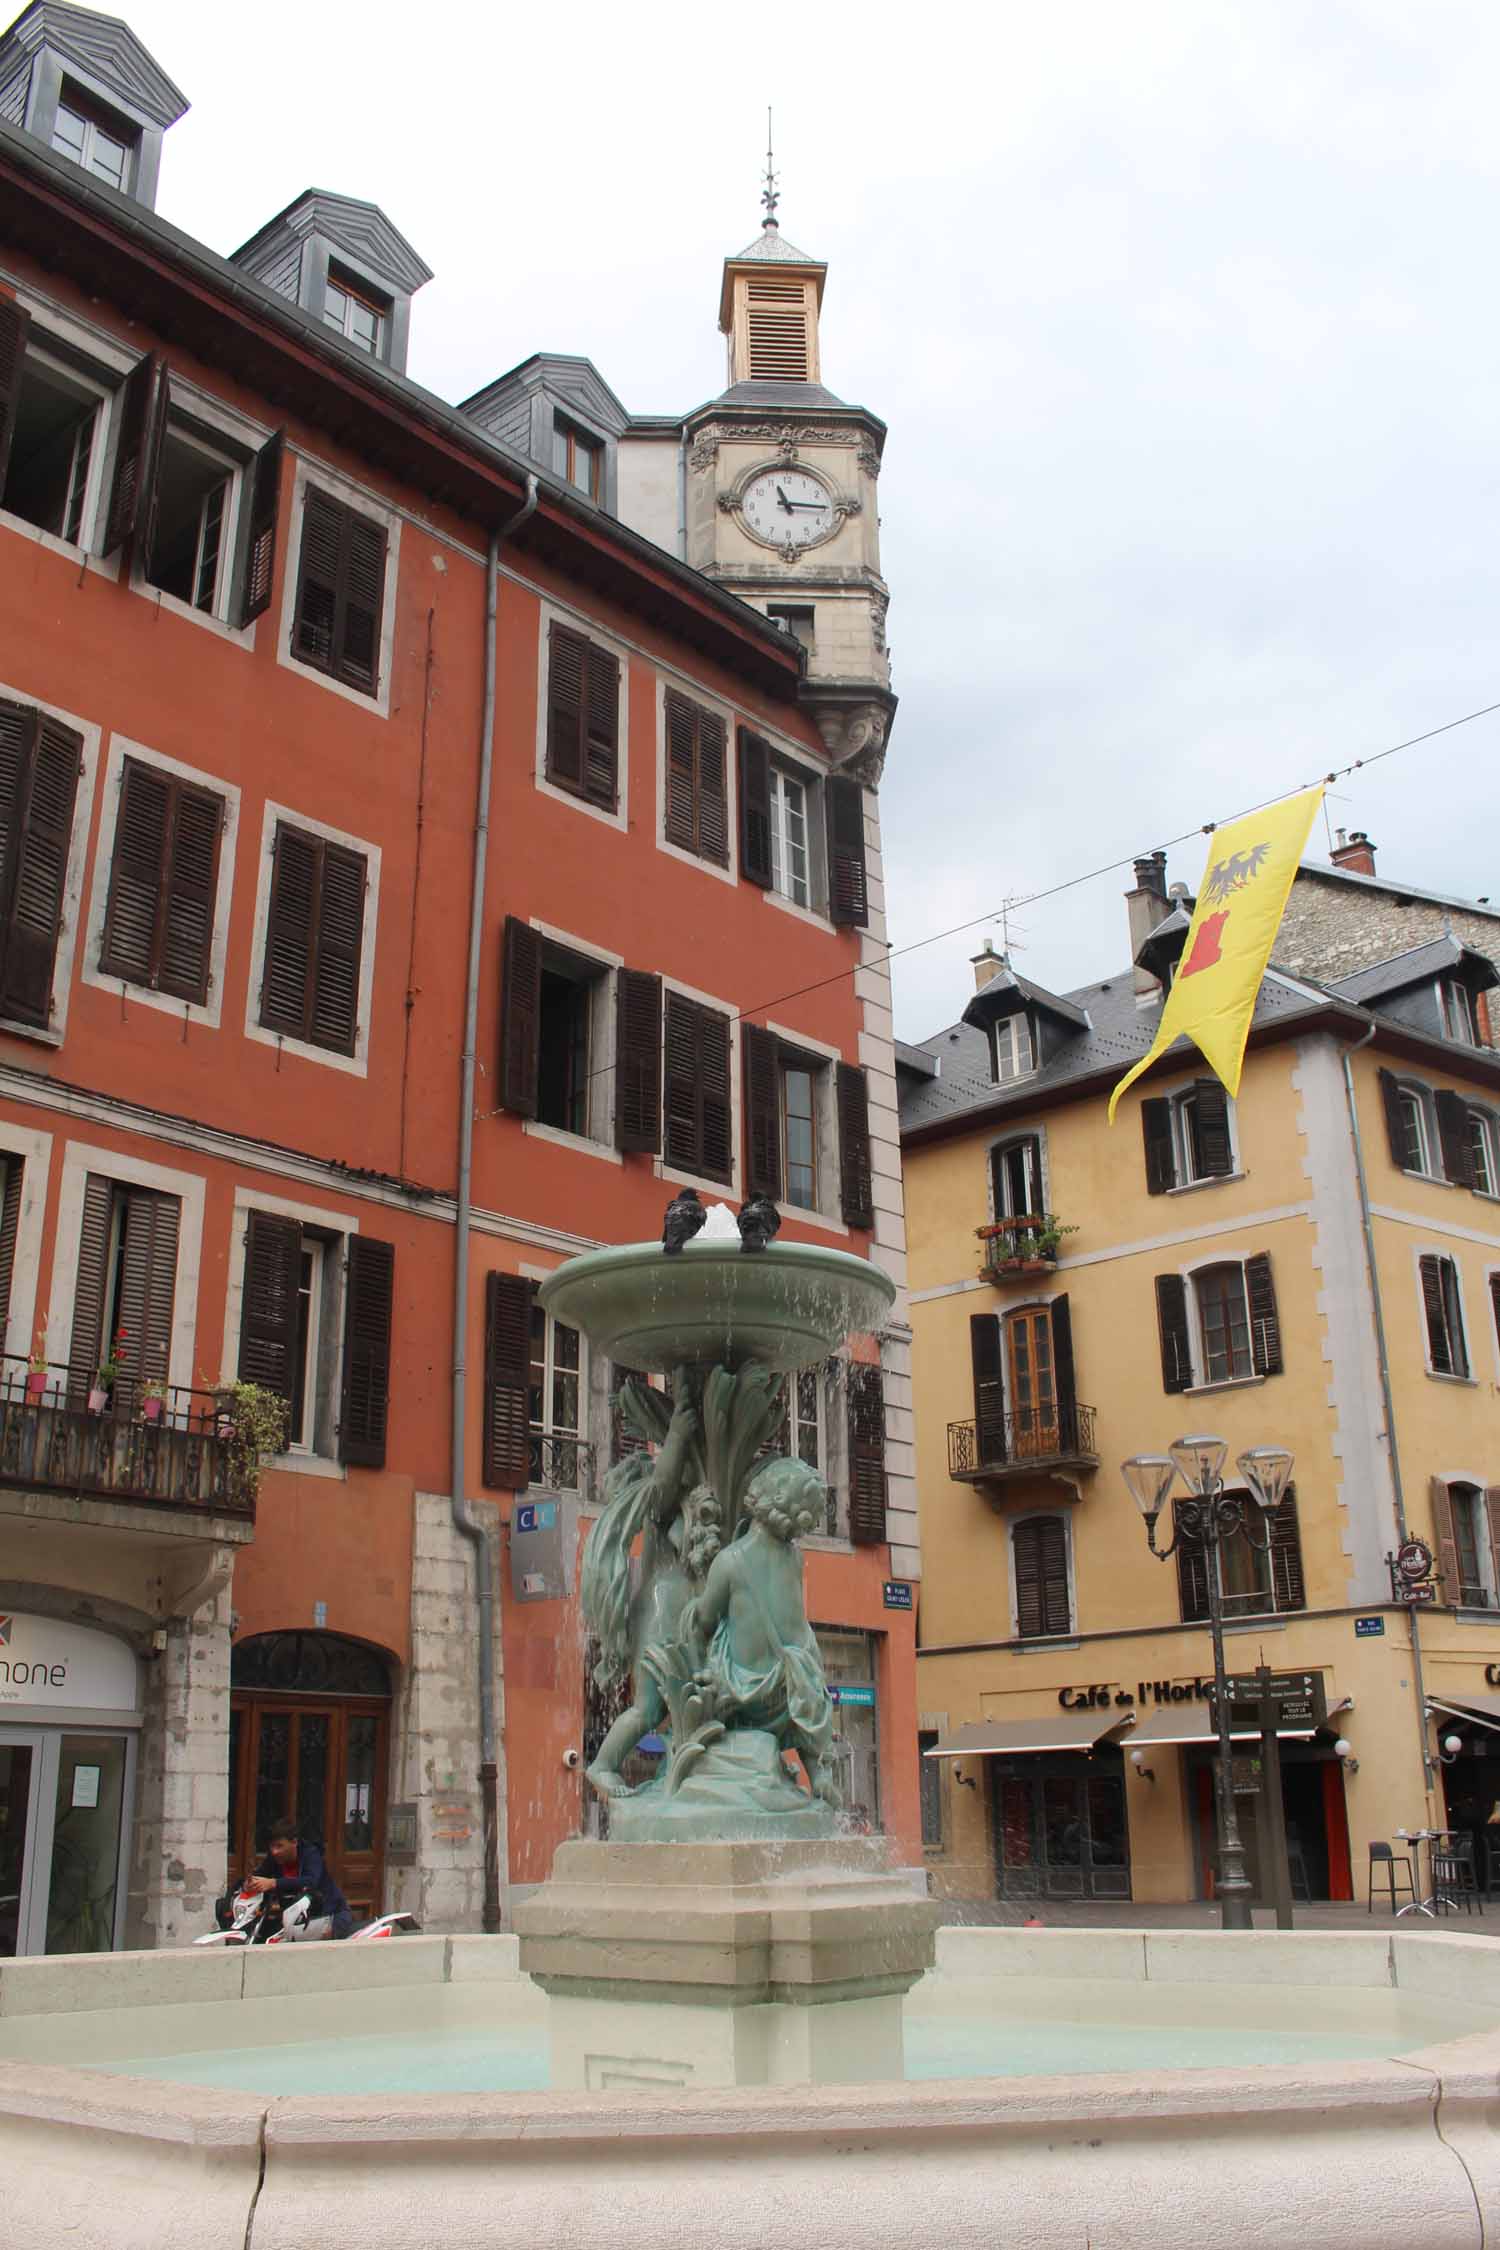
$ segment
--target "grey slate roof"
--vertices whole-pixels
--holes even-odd
[[[1015,1014],[1028,1007],[1036,1008],[1078,1031],[1089,1029],[1088,1013],[1065,996],[1057,995],[1019,976],[1007,963],[979,989],[964,1010],[963,1022],[985,1029],[1000,1017]]]
[[[743,250],[726,262],[733,264],[755,261],[813,266],[823,263],[789,244],[780,234],[779,227],[773,223],[767,226],[759,237]]]
[[[793,406],[823,409],[843,407],[846,403],[821,385],[807,381],[760,378],[738,382],[725,390],[714,403],[774,407]]]
[[[70,4],[65,0],[36,0],[0,34],[0,76],[7,56],[14,51],[33,56],[44,46],[114,92],[164,131],[188,110],[189,102],[124,20]]]
[[[1496,971],[1487,957],[1448,935],[1424,942],[1393,957],[1330,982],[1332,992],[1366,1006],[1381,998],[1441,976],[1464,964],[1486,987],[1495,980]]]

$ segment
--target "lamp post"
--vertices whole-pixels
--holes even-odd
[[[1216,1824],[1222,1928],[1251,1929],[1251,1889],[1234,1805],[1231,1718],[1224,1650],[1219,1558],[1223,1540],[1240,1532],[1257,1552],[1266,1552],[1270,1543],[1269,1519],[1285,1492],[1294,1461],[1290,1451],[1272,1445],[1253,1448],[1240,1455],[1237,1463],[1255,1506],[1252,1510],[1241,1494],[1225,1495],[1222,1472],[1229,1447],[1215,1436],[1179,1437],[1166,1455],[1137,1455],[1121,1464],[1123,1477],[1143,1516],[1151,1553],[1164,1563],[1182,1546],[1198,1545],[1203,1552],[1214,1669],[1214,1699],[1218,1741]],[[1163,1549],[1156,1544],[1157,1522],[1179,1474],[1190,1497],[1178,1501],[1172,1539]]]

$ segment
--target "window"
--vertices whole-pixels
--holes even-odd
[[[0,701],[0,1017],[45,1030],[51,1023],[55,964],[61,931],[83,738],[51,715],[31,706]]]
[[[610,1008],[612,972],[608,965],[548,938],[514,916],[506,922],[502,976],[501,1100],[508,1110],[558,1131],[606,1144],[611,1138],[610,1090],[619,1073],[609,1068],[616,1012]],[[659,1070],[659,992],[656,996],[656,1048]]]
[[[1492,1112],[1472,1105],[1456,1091],[1399,1079],[1383,1069],[1379,1076],[1392,1163],[1408,1173],[1494,1194],[1500,1191],[1500,1162],[1497,1158],[1497,1121]]]
[[[1494,1608],[1500,1605],[1500,1486],[1487,1489],[1467,1480],[1432,1478],[1430,1492],[1439,1573],[1445,1602],[1460,1608]]]
[[[1232,1260],[1200,1268],[1190,1276],[1171,1274],[1157,1276],[1156,1287],[1164,1388],[1170,1393],[1283,1372],[1282,1341],[1270,1257],[1262,1252],[1241,1262]]]
[[[671,990],[665,994],[663,1050],[663,1158],[674,1170],[728,1184],[734,1170],[729,1016]]]
[[[973,1314],[970,1324],[975,1436],[974,1465],[984,1468],[1016,1461],[1055,1459],[1093,1450],[1087,1409],[1080,1411],[1077,1396],[1069,1298],[1061,1293],[1046,1304],[1022,1307],[1002,1318],[991,1314]]]
[[[814,1089],[816,1074],[813,1067],[783,1057],[780,1072],[780,1099],[784,1157],[784,1197],[788,1203],[812,1211],[818,1208],[817,1134]]]
[[[664,839],[686,852],[727,867],[729,859],[726,756],[727,729],[721,716],[668,689],[664,698],[666,749]]]
[[[323,322],[359,348],[375,357],[385,357],[390,303],[355,282],[338,268],[330,266],[325,288]]]
[[[1225,1617],[1298,1611],[1307,1606],[1295,1487],[1289,1486],[1276,1510],[1265,1520],[1248,1492],[1238,1495],[1247,1514],[1269,1540],[1268,1552],[1259,1553],[1241,1531],[1221,1538],[1217,1551],[1221,1602]],[[1179,1601],[1183,1622],[1201,1622],[1209,1616],[1207,1552],[1200,1541],[1182,1543],[1177,1550]]]
[[[745,1023],[741,1033],[745,1095],[745,1194],[763,1194],[790,1207],[833,1215],[833,1136],[836,1117],[838,1142],[837,1210],[847,1225],[873,1226],[873,1188],[868,1113],[868,1087],[863,1069],[810,1054],[763,1027]]]
[[[0,1346],[4,1343],[12,1307],[12,1288],[15,1276],[24,1176],[24,1158],[18,1153],[7,1151],[0,1154]]]
[[[310,485],[306,488],[291,653],[297,660],[357,690],[373,695],[378,691],[386,557],[385,527]]]
[[[1455,1261],[1449,1256],[1423,1253],[1418,1262],[1426,1338],[1427,1363],[1430,1373],[1467,1378],[1470,1371],[1463,1317],[1460,1276]]]
[[[769,776],[772,890],[805,908],[811,904],[807,792],[803,781],[774,765]]]
[[[854,1545],[883,1544],[887,1535],[886,1511],[885,1428],[883,1377],[879,1365],[852,1361],[847,1368],[847,1433],[849,1476],[849,1538]]]
[[[116,1407],[132,1403],[143,1381],[165,1382],[169,1374],[181,1205],[180,1199],[89,1172],[85,1180],[70,1346],[67,1394],[70,1406],[83,1407],[100,1366],[111,1360],[117,1369],[114,1393]]]
[[[280,1213],[247,1210],[237,1376],[277,1394],[286,1403],[288,1452],[339,1459],[349,1465],[384,1466],[389,1405],[391,1328],[394,1293],[394,1247],[362,1234],[343,1238]],[[341,1283],[344,1334],[338,1335]]]
[[[1017,1637],[1025,1639],[1064,1635],[1072,1630],[1072,1610],[1069,1580],[1067,1527],[1064,1519],[1056,1514],[1023,1519],[1012,1527],[1011,1543]]]
[[[568,1492],[580,1488],[581,1385],[581,1339],[579,1331],[550,1317],[535,1302],[531,1303],[527,1398],[529,1482]]]
[[[275,829],[273,869],[265,934],[259,1021],[263,1028],[333,1052],[354,1055],[358,1036],[367,862],[365,855],[279,821]]]
[[[129,757],[124,762],[100,961],[100,973],[202,1005],[208,998],[224,802],[219,796]]]
[[[153,535],[144,573],[150,583],[201,612],[217,616],[227,611],[233,566],[240,483],[239,463],[176,421],[167,422],[157,459]]]
[[[764,739],[743,727],[739,733],[740,820],[740,870],[745,878],[810,911],[823,909],[823,857],[818,848],[818,798],[831,787],[811,770],[779,759]],[[862,856],[856,885],[863,896]],[[862,843],[862,810],[858,822]]]
[[[1035,1068],[1032,1033],[1029,1018],[1022,1012],[996,1021],[991,1028],[991,1048],[993,1076],[996,1083],[1006,1083],[1030,1075]]]
[[[139,136],[125,122],[92,101],[71,84],[65,81],[58,100],[52,135],[52,148],[122,192],[128,185],[131,154]]]
[[[1400,1086],[1396,1098],[1399,1121],[1399,1152],[1403,1168],[1426,1176],[1433,1173],[1427,1099],[1423,1094],[1407,1086]]]
[[[919,1730],[918,1736],[921,1837],[924,1850],[941,1850],[943,1843],[943,1796],[942,1761],[930,1753],[934,1751],[940,1738],[937,1730]]]
[[[568,792],[614,813],[618,806],[618,791],[620,663],[614,654],[570,629],[553,622],[549,635],[545,762],[545,779]]]
[[[1494,1113],[1480,1108],[1470,1108],[1466,1114],[1472,1183],[1477,1192],[1492,1196],[1500,1194],[1500,1141],[1497,1137],[1497,1120]]]
[[[597,502],[601,496],[604,445],[559,417],[554,423],[553,466],[555,474]]]
[[[815,646],[815,609],[811,606],[767,603],[766,614],[811,654]]]
[[[1039,1135],[1029,1134],[997,1144],[992,1150],[990,1159],[993,1212],[995,1220],[1040,1216],[1046,1212],[1045,1193],[1042,1176],[1042,1145]]]
[[[1235,1167],[1229,1098],[1216,1080],[1200,1080],[1170,1096],[1146,1100],[1141,1105],[1148,1193],[1159,1194],[1207,1180],[1232,1176]]]
[[[73,364],[60,348],[46,349],[34,336],[28,341],[31,322],[21,308],[0,300],[0,504],[5,511],[70,544],[86,547],[92,530],[102,478],[109,385],[103,377]]]
[[[1438,996],[1445,1037],[1453,1041],[1473,1045],[1478,1043],[1474,999],[1468,988],[1456,978],[1446,977],[1438,981]]]

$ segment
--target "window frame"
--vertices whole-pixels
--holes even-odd
[[[1216,1388],[1252,1381],[1255,1373],[1248,1280],[1243,1259],[1217,1259],[1191,1269],[1189,1294],[1194,1326],[1195,1368],[1200,1377],[1198,1388]],[[1238,1354],[1234,1350],[1234,1329],[1232,1313],[1225,1329],[1234,1363],[1221,1374],[1213,1373],[1203,1294],[1206,1283],[1219,1277],[1233,1275],[1238,1283],[1238,1304],[1242,1313],[1244,1368],[1237,1367]]]
[[[527,1408],[528,1445],[533,1463],[545,1466],[545,1454],[539,1449],[552,1440],[556,1464],[559,1446],[587,1447],[591,1429],[590,1398],[591,1353],[585,1332],[545,1311],[533,1295],[529,1314]],[[582,1497],[589,1487],[587,1451],[575,1454],[573,1482],[543,1478],[534,1465],[526,1489]],[[557,1423],[552,1412],[558,1372],[574,1381],[575,1421],[571,1426]],[[558,1368],[556,1356],[557,1330],[564,1329],[577,1339],[577,1366]],[[542,1419],[532,1419],[532,1371],[540,1365],[542,1373],[541,1387]],[[535,1358],[533,1347],[538,1322],[542,1323],[542,1361]]]
[[[15,302],[30,319],[21,361],[38,363],[42,370],[98,393],[94,434],[76,540],[50,530],[12,509],[0,507],[0,523],[74,561],[83,556],[88,567],[110,577],[119,576],[119,553],[101,556],[95,550],[106,510],[117,429],[119,393],[135,362],[132,356],[108,345],[79,323],[66,320],[45,302],[19,292]]]
[[[1443,1183],[1443,1174],[1434,1168],[1434,1153],[1439,1145],[1436,1118],[1430,1090],[1417,1082],[1402,1078],[1397,1080],[1397,1098],[1403,1119],[1413,1126],[1421,1162],[1417,1165],[1405,1164],[1400,1168],[1410,1176]]]
[[[48,143],[49,150],[77,164],[89,176],[128,196],[133,193],[138,179],[142,137],[141,127],[84,88],[76,79],[64,73],[58,85]],[[117,180],[90,161],[89,153],[94,137],[102,133],[121,147],[124,159],[121,177]],[[64,112],[77,117],[84,127],[84,152],[76,155],[70,147],[58,145],[56,120]]]
[[[1035,1075],[1038,1069],[1035,1034],[1029,1011],[1022,1009],[994,1021],[989,1028],[990,1065],[993,1085],[1001,1086],[1015,1084]],[[1002,1033],[1009,1051],[1009,1066],[1002,1075],[1001,1059]],[[1024,1067],[1020,1060],[1020,1041],[1016,1028],[1019,1024],[1024,1029],[1026,1056]]]
[[[815,1161],[818,1201],[815,1208],[785,1203],[784,1210],[800,1223],[848,1238],[851,1229],[842,1216],[842,1139],[839,1126],[838,1069],[844,1058],[839,1049],[768,1017],[763,1028],[778,1041],[778,1097],[781,1097],[781,1071],[785,1052],[790,1049],[813,1074]],[[737,1062],[743,1064],[743,1024],[739,1025],[741,1036],[733,1040]],[[782,1177],[785,1182],[785,1143],[783,1114]]]
[[[1464,1296],[1462,1267],[1450,1251],[1430,1247],[1416,1249],[1413,1254],[1424,1368],[1430,1379],[1472,1387],[1476,1382]],[[1446,1369],[1434,1365],[1434,1344],[1423,1267],[1429,1257],[1438,1265],[1437,1285],[1442,1297],[1442,1309],[1448,1355],[1456,1364]]]
[[[768,774],[772,876],[769,888],[779,899],[810,912],[814,910],[815,887],[813,877],[812,827],[808,788],[800,773],[772,757]],[[795,815],[802,823],[801,847],[795,846],[790,833],[790,821],[794,813],[787,796],[788,789],[796,789],[801,801]],[[802,861],[801,896],[794,887],[798,879],[791,872],[791,854],[800,847]]]
[[[987,1152],[987,1181],[990,1221],[998,1224],[1032,1215],[1042,1218],[1049,1208],[1048,1158],[1045,1132],[1039,1125],[1022,1131],[1006,1133],[991,1143]],[[1009,1156],[1031,1146],[1035,1146],[1035,1198],[1021,1209],[1011,1209],[1009,1193],[1000,1193],[1002,1168]]]
[[[319,316],[320,324],[375,361],[388,364],[392,329],[393,300],[370,284],[355,277],[349,268],[331,257],[323,276],[323,295]],[[374,317],[374,333],[368,345],[352,333],[347,313],[342,321],[329,318],[329,296],[336,291],[345,299],[347,307],[359,306]]]
[[[356,709],[385,718],[389,717],[398,592],[402,514],[378,496],[323,464],[295,452],[293,456],[293,487],[286,516],[286,559],[282,574],[282,596],[276,634],[276,659],[278,664],[349,702]],[[351,510],[385,529],[385,552],[380,621],[376,655],[377,675],[374,692],[350,684],[297,656],[293,644],[298,612],[307,492],[309,485],[336,504]]]
[[[551,472],[572,491],[580,493],[597,506],[602,504],[605,481],[606,441],[562,413],[554,412],[552,436],[553,444]],[[580,483],[574,474],[572,465],[579,452],[587,452],[590,462],[588,484]],[[563,464],[559,465],[557,456],[560,440],[564,454]]]
[[[46,1200],[49,1189],[54,1136],[50,1132],[26,1128],[8,1119],[0,1119],[0,1159],[22,1166],[21,1198],[13,1249],[9,1299],[0,1309],[0,1340],[6,1353],[18,1361],[28,1355],[37,1329],[36,1316]]]
[[[1500,1200],[1500,1116],[1484,1104],[1470,1102],[1467,1106],[1469,1125],[1471,1157],[1473,1164],[1473,1192],[1487,1199]],[[1485,1185],[1480,1182],[1481,1169],[1486,1175]]]
[[[194,1386],[194,1346],[197,1327],[206,1187],[203,1174],[166,1167],[111,1149],[69,1139],[63,1146],[53,1247],[52,1274],[44,1334],[55,1359],[68,1355],[74,1320],[87,1182],[91,1173],[108,1179],[112,1186],[137,1189],[177,1199],[179,1208],[172,1320],[166,1377],[169,1386],[187,1388]]]
[[[301,1229],[304,1245],[311,1236],[323,1252],[323,1296],[318,1311],[317,1394],[314,1401],[314,1442],[305,1446],[292,1442],[269,1462],[270,1467],[344,1482],[350,1465],[338,1457],[345,1324],[348,1316],[348,1241],[363,1232],[358,1214],[309,1204],[249,1188],[236,1187],[233,1199],[223,1333],[221,1384],[232,1386],[238,1377],[245,1289],[245,1238],[251,1211],[290,1221]]]
[[[1435,980],[1440,1022],[1444,1038],[1454,1044],[1475,1047],[1480,1045],[1474,994],[1459,977],[1449,974]]]
[[[1065,1641],[1076,1637],[1079,1632],[1072,1510],[1066,1507],[1028,1507],[1011,1516],[1007,1526],[1006,1545],[1011,1639],[1027,1646]],[[1063,1556],[1068,1608],[1068,1622],[1065,1628],[1036,1634],[1024,1634],[1021,1629],[1016,1551],[1016,1533],[1027,1526],[1044,1521],[1060,1523],[1064,1543]]]
[[[618,1164],[624,1159],[615,1142],[615,1089],[617,1046],[617,1001],[619,973],[625,964],[621,956],[532,916],[527,922],[545,948],[552,947],[597,964],[598,976],[590,982],[600,991],[600,1004],[591,1009],[589,1073],[591,1085],[589,1100],[589,1132],[582,1135],[526,1115],[520,1118],[524,1134]]]
[[[735,1035],[738,1013],[734,1004],[663,973],[661,977],[661,1142],[653,1161],[653,1177],[707,1192],[716,1202],[737,1199],[742,1195],[744,1110],[742,1071],[742,1040]],[[679,1168],[667,1158],[668,1118],[666,1094],[669,1002],[674,996],[724,1017],[728,1028],[730,1174],[727,1180]]]
[[[379,914],[381,847],[318,820],[298,810],[268,799],[263,808],[250,968],[246,994],[244,1033],[253,1042],[362,1078],[367,1076],[375,980],[375,959]],[[364,903],[354,1051],[349,1055],[264,1026],[259,1020],[270,910],[277,829],[284,825],[365,857]]]
[[[226,469],[231,487],[220,543],[220,559],[213,603],[206,608],[158,584],[148,575],[149,561],[136,541],[130,563],[131,590],[179,616],[245,648],[254,646],[256,619],[242,626],[235,623],[233,614],[249,561],[251,487],[260,453],[274,435],[223,409],[218,402],[190,386],[180,375],[163,371],[157,380],[171,383],[162,437],[206,456]],[[161,464],[159,455],[154,469],[159,480]]]
[[[1460,1581],[1453,1607],[1494,1613],[1500,1606],[1500,1585],[1496,1584],[1495,1561],[1490,1536],[1486,1485],[1473,1478],[1460,1475],[1445,1476],[1456,1555],[1460,1565]],[[1466,1511],[1472,1510],[1468,1523],[1476,1568],[1472,1578],[1462,1576],[1464,1542],[1459,1537],[1461,1495]]]
[[[536,740],[533,784],[538,793],[625,834],[629,825],[629,707],[630,652],[627,645],[602,629],[592,620],[545,599],[539,603]],[[555,625],[586,640],[615,658],[618,669],[618,706],[616,722],[616,805],[610,809],[554,781],[548,773],[548,724],[552,630]]]

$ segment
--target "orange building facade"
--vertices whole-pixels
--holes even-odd
[[[904,1281],[873,766],[846,754],[798,637],[611,513],[586,449],[624,441],[578,423],[579,463],[536,466],[401,374],[410,297],[427,270],[375,208],[308,196],[228,262],[158,220],[148,195],[176,91],[121,26],[55,6],[18,19],[0,56],[0,668],[0,1142],[6,1357],[0,1391],[0,1809],[0,1953],[184,1940],[281,1811],[322,1837],[354,1907],[410,1904],[434,1927],[490,1923],[591,1815],[575,1760],[603,1730],[576,1593],[578,1561],[619,1436],[613,1371],[532,1303],[535,1281],[585,1246],[652,1236],[680,1183],[734,1203],[758,1185],[781,1191],[785,1236],[873,1253]],[[860,1817],[917,1841],[905,1330],[853,1344],[870,1375],[819,1369],[789,1402],[787,1436],[828,1478],[830,1522],[807,1556],[808,1599],[840,1697],[847,1788]],[[255,1478],[245,1472],[243,1383],[282,1402],[285,1440]],[[481,1710],[480,1590],[493,1602],[488,1728]]]

